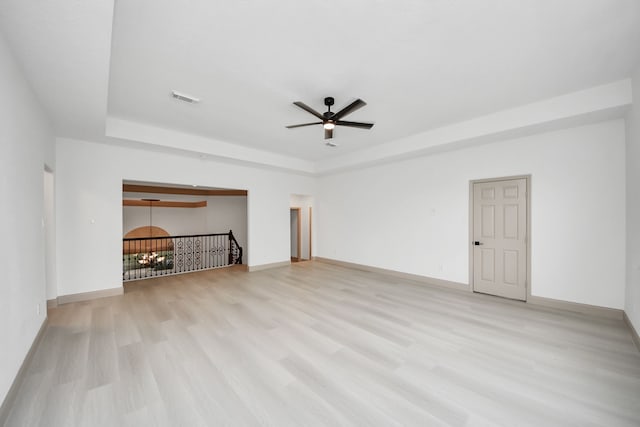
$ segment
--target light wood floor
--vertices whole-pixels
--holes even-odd
[[[429,287],[422,284],[315,262],[306,262],[283,268],[251,273],[225,269],[138,282],[122,296],[60,306],[49,311],[49,324],[7,421],[9,426],[147,426],[262,425],[283,426],[396,425],[511,426],[640,426],[640,355],[622,321],[597,319],[490,297]]]

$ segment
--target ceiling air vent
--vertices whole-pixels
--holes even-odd
[[[189,103],[196,103],[200,102],[200,99],[184,93],[179,92],[174,90],[173,92],[172,90],[172,97],[178,100]]]

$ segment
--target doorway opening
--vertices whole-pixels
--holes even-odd
[[[312,220],[313,200],[312,196],[292,194],[290,198],[290,230],[291,252],[291,261],[294,262],[304,261],[312,259]]]
[[[202,186],[198,184],[191,185],[132,181],[123,181],[122,190],[122,233],[123,281],[128,281],[233,266],[245,263],[248,254],[247,197],[249,193],[245,190]]]
[[[470,181],[470,281],[473,291],[517,300],[526,301],[531,292],[530,287],[530,274],[531,270],[530,253],[530,176],[509,177]]]
[[[298,262],[302,259],[301,252],[301,208],[297,207],[293,208],[290,208],[290,228],[291,250],[291,262]]]

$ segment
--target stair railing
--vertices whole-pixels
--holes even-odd
[[[190,235],[136,238],[123,238],[123,281],[135,280],[230,266],[236,264],[242,264],[243,250],[230,229],[229,233],[221,233]]]

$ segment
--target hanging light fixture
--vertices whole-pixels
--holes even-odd
[[[152,232],[152,210],[153,202],[157,202],[161,200],[157,199],[142,199],[142,201],[146,201],[149,202],[149,237],[153,237]]]
[[[150,244],[146,251],[138,261],[142,265],[146,267],[151,267],[155,266],[156,262],[162,261],[165,258],[163,257],[157,259],[157,253],[152,250],[152,240],[149,240]],[[141,199],[149,202],[149,238],[153,238],[152,213],[152,207],[154,202],[161,201],[158,199]]]

